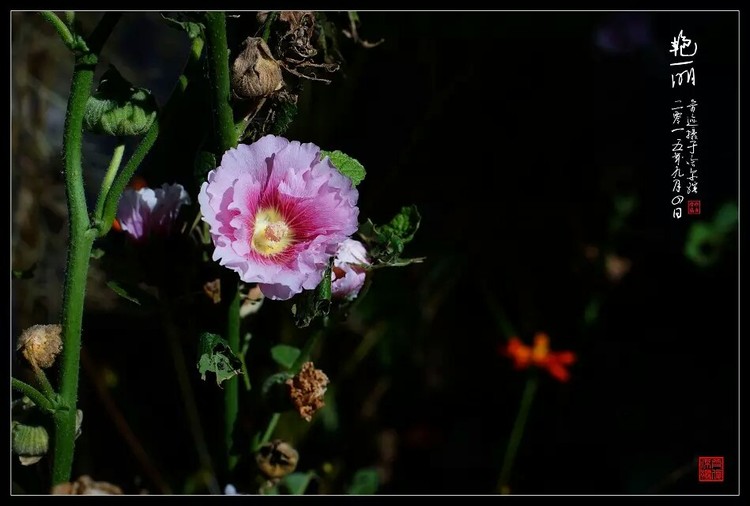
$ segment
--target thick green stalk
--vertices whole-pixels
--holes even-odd
[[[211,80],[212,98],[214,110],[215,126],[217,134],[218,155],[222,154],[229,149],[235,147],[237,143],[237,135],[234,127],[233,114],[230,102],[230,89],[229,58],[227,46],[226,25],[225,14],[221,12],[208,12],[206,16],[206,39],[207,37],[209,75]]]
[[[90,227],[85,195],[82,166],[83,119],[86,103],[90,95],[98,53],[120,17],[119,13],[106,13],[89,39],[90,52],[77,54],[68,102],[64,131],[63,150],[67,203],[69,218],[69,241],[62,310],[62,327],[63,345],[60,370],[60,399],[66,409],[56,411],[54,416],[55,424],[54,450],[52,476],[53,485],[69,481],[72,468],[76,427],[76,409],[79,373],[82,323],[86,283],[91,250],[96,234]]]
[[[161,125],[168,119],[168,115],[184,95],[189,83],[189,77],[193,72],[198,63],[204,46],[203,38],[197,37],[192,42],[191,51],[183,74],[179,77],[176,85],[162,111],[159,118],[155,120],[138,145],[123,169],[117,174],[106,195],[101,213],[96,215],[99,220],[97,224],[99,238],[105,236],[110,229],[115,218],[120,197],[135,172],[152,148],[158,137]]]
[[[536,375],[532,375],[527,381],[522,397],[518,413],[512,429],[507,449],[505,454],[497,487],[497,492],[501,494],[508,494],[510,489],[508,484],[511,472],[517,452],[521,442],[528,417],[538,384],[538,380]]]
[[[229,149],[236,146],[237,138],[230,101],[229,61],[226,28],[226,21],[224,12],[208,12],[206,16],[207,61],[210,79],[216,136],[217,158]],[[230,471],[236,463],[236,457],[231,455],[233,444],[233,434],[238,413],[239,399],[239,381],[236,376],[226,381],[224,389],[225,423],[225,454],[227,458],[227,467]],[[224,277],[227,281],[226,293],[230,294],[227,312],[226,339],[234,355],[240,354],[240,318],[239,313],[240,305],[239,284],[235,275]]]

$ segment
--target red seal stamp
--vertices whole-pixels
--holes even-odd
[[[698,458],[698,482],[724,482],[724,457],[706,457],[702,456]]]
[[[687,203],[687,214],[690,215],[700,215],[701,213],[701,201],[699,200],[688,200]]]

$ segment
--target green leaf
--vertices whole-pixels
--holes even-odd
[[[399,258],[403,252],[406,244],[412,240],[420,225],[421,217],[415,205],[403,207],[399,213],[387,224],[378,226],[373,224],[370,220],[360,226],[359,233],[363,240],[367,243],[369,254],[373,260],[373,265],[383,264],[390,265],[404,265],[405,260]],[[411,259],[407,264],[421,261],[423,259]]]
[[[365,468],[357,471],[354,476],[352,482],[348,488],[346,493],[352,495],[368,495],[375,494],[379,485],[379,479],[377,471],[375,468]]]
[[[315,474],[312,470],[306,473],[300,472],[291,473],[284,478],[282,482],[284,487],[290,494],[297,495],[303,495]]]
[[[241,373],[241,362],[232,351],[227,341],[215,334],[209,333],[203,333],[200,338],[199,347],[199,359],[197,366],[202,380],[206,380],[206,373],[211,372],[215,374],[217,385],[221,386],[222,382],[231,378]]]
[[[98,88],[89,98],[86,104],[83,125],[85,130],[99,134],[118,136],[130,136],[143,134],[149,129],[156,118],[158,110],[155,98],[148,90],[134,87],[118,72],[114,66],[110,65],[109,69],[101,77]]]
[[[307,327],[315,318],[327,316],[329,312],[331,303],[331,266],[330,263],[326,270],[322,280],[315,290],[308,290],[299,295],[297,301],[292,308],[292,312],[294,316],[297,327]]]
[[[185,31],[191,40],[202,35],[203,30],[205,28],[198,13],[162,13],[161,15],[168,25],[176,29]]]
[[[96,248],[92,248],[90,255],[91,259],[99,259],[103,257],[105,253],[105,252],[102,248],[98,248],[94,247]]]
[[[153,295],[137,285],[120,281],[116,281],[112,280],[107,282],[106,285],[117,294],[125,299],[130,301],[138,305],[155,305],[159,300]]]
[[[347,155],[340,151],[336,150],[337,151],[320,151],[323,157],[328,156],[331,162],[341,173],[349,178],[354,186],[357,186],[365,177],[366,173],[365,169],[361,163],[355,159]]]
[[[274,361],[286,369],[290,369],[298,358],[301,352],[301,350],[295,347],[283,344],[275,346],[271,349],[271,354]]]

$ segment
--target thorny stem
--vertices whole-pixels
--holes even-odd
[[[522,439],[525,427],[538,384],[538,380],[536,375],[532,375],[527,381],[522,397],[518,413],[512,429],[507,449],[504,458],[497,486],[497,493],[502,494],[508,494],[510,490],[508,483],[516,455]]]
[[[125,146],[124,144],[118,144],[114,151],[108,168],[102,183],[100,191],[98,196],[94,215],[96,220],[101,220],[105,201],[121,163],[123,157]]]
[[[54,411],[54,407],[50,401],[46,396],[30,385],[22,381],[15,378],[11,378],[12,388],[22,393],[30,399],[36,405],[41,409],[45,411]]]
[[[135,172],[152,148],[158,138],[160,127],[165,121],[171,111],[184,95],[189,82],[189,77],[197,66],[203,49],[204,42],[202,38],[197,37],[192,40],[191,51],[185,68],[160,115],[154,122],[141,140],[123,169],[117,175],[110,189],[106,195],[102,213],[96,217],[101,218],[97,225],[99,238],[105,236],[110,229],[114,220],[120,198],[125,188]]]
[[[207,59],[211,87],[217,148],[216,154],[219,159],[224,152],[237,145],[237,138],[230,101],[229,59],[227,45],[226,20],[224,12],[209,12],[205,14],[206,25]],[[235,376],[225,382],[224,393],[225,455],[227,459],[227,469],[231,471],[237,462],[237,457],[233,454],[233,434],[239,409],[239,379]],[[226,293],[230,294],[227,310],[226,338],[232,352],[236,355],[240,353],[240,297],[237,276],[227,276],[227,286]]]
[[[102,18],[89,39],[89,51],[77,54],[72,78],[64,128],[63,153],[69,225],[69,242],[62,308],[62,326],[63,346],[60,371],[60,398],[65,408],[54,413],[55,429],[52,480],[53,485],[69,481],[72,468],[76,427],[76,409],[80,361],[82,321],[87,277],[91,249],[96,235],[90,228],[86,202],[81,161],[82,155],[83,119],[86,103],[90,95],[98,54],[107,38],[120,18],[121,14],[108,12]]]

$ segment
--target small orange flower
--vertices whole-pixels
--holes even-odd
[[[532,365],[547,370],[553,377],[559,381],[564,382],[568,381],[570,376],[566,366],[573,364],[576,360],[576,356],[573,352],[569,351],[554,352],[549,350],[549,338],[546,333],[539,333],[535,335],[533,348],[526,345],[516,337],[511,337],[506,346],[501,348],[500,352],[513,360],[516,369],[524,369]]]

